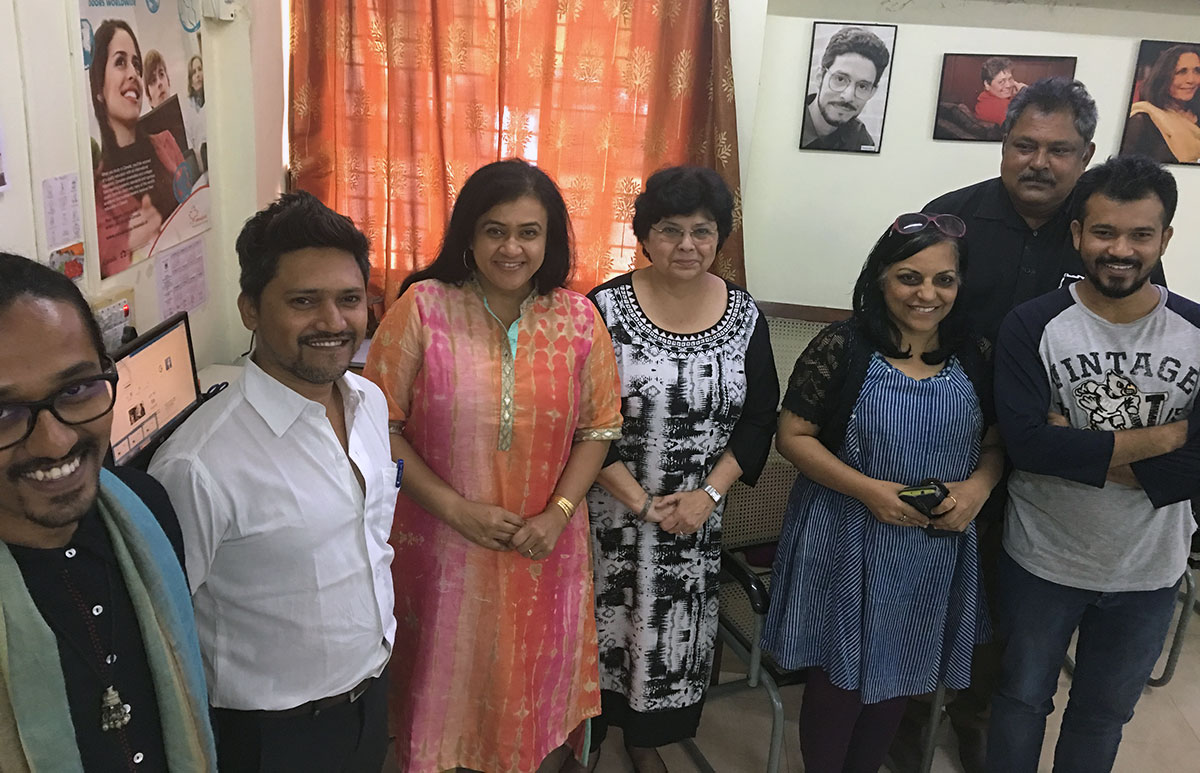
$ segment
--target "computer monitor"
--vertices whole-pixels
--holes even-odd
[[[114,356],[119,377],[113,415],[111,439],[114,464],[145,468],[151,456],[161,443],[201,402],[187,313],[183,312],[175,315],[118,350]]]

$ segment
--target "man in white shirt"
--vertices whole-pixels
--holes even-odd
[[[224,771],[380,771],[387,746],[385,669],[395,634],[389,537],[398,480],[390,452],[385,397],[374,384],[345,371],[366,330],[367,240],[348,218],[331,211],[308,192],[286,194],[247,222],[236,243],[241,271],[238,305],[244,325],[255,334],[254,352],[241,379],[195,412],[155,455],[149,471],[163,483],[177,508],[217,732],[219,767]]]

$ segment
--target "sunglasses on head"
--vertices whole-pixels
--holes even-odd
[[[908,235],[917,233],[932,225],[944,235],[953,238],[960,238],[966,235],[966,227],[964,222],[957,216],[950,214],[907,213],[898,216],[892,225],[891,230],[899,234]]]

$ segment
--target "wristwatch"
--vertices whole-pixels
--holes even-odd
[[[711,484],[704,484],[702,490],[712,498],[715,506],[720,504],[724,498],[722,494],[716,490]]]

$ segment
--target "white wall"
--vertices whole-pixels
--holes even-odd
[[[773,0],[766,16],[755,114],[748,158],[743,156],[745,239],[749,288],[762,300],[848,308],[853,282],[874,240],[898,213],[916,209],[935,196],[999,174],[999,144],[934,141],[931,137],[942,55],[946,51],[1078,56],[1076,76],[1088,86],[1100,109],[1096,160],[1102,160],[1117,151],[1140,38],[1200,40],[1200,20],[1195,16],[1099,9],[1078,10],[1058,4],[1026,8],[1020,3],[947,1],[936,12],[900,2],[797,2]],[[881,154],[829,153],[797,150],[813,20],[852,20],[900,23]],[[1200,167],[1171,166],[1181,189],[1177,232],[1164,262],[1173,289],[1200,299],[1200,227],[1189,214],[1200,209]],[[786,16],[773,12],[782,5],[787,12],[802,4],[808,16]],[[985,25],[998,19],[1027,29],[997,29]],[[1090,34],[1049,30],[1089,27]],[[936,17],[941,24],[913,23]]]
[[[83,105],[78,0],[0,0],[0,73],[0,130],[3,134],[5,171],[11,186],[0,194],[0,248],[45,261],[48,253],[42,222],[41,180],[71,171],[80,174],[87,269],[81,288],[88,297],[100,297],[117,288],[134,288],[134,325],[145,331],[161,320],[153,261],[146,261],[109,279],[100,280],[95,241],[95,212],[90,173],[90,153]],[[203,21],[203,36],[212,197],[211,228],[205,235],[208,301],[191,314],[198,366],[230,361],[245,348],[249,337],[236,315],[237,261],[232,245],[245,219],[257,210],[261,196],[252,171],[256,166],[256,111],[262,103],[280,138],[282,130],[282,51],[280,47],[280,0],[257,0],[252,10],[265,16],[266,36],[273,36],[273,46],[261,51],[252,46],[249,1],[242,5],[234,22]],[[281,169],[281,143],[275,140],[275,169]],[[267,107],[279,105],[273,117]],[[275,173],[275,193],[281,176]]]
[[[731,54],[735,91],[735,100],[741,181],[744,190],[747,181],[748,161],[752,144],[755,113],[757,104],[762,53],[761,47],[764,35],[768,4],[767,0],[738,0],[730,6],[730,20]]]

